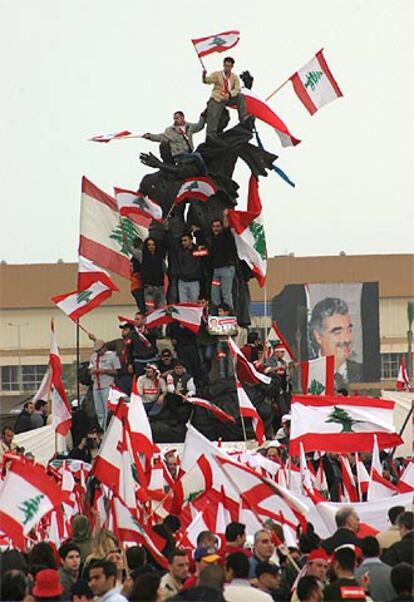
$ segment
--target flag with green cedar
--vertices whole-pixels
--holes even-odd
[[[264,286],[266,275],[267,254],[265,233],[263,221],[262,207],[258,187],[258,179],[252,174],[250,178],[249,185],[247,211],[228,210],[228,219],[235,241],[239,259],[244,260],[252,271],[260,286]]]
[[[240,33],[237,29],[224,32],[208,36],[202,38],[192,39],[192,42],[197,53],[200,58],[212,53],[225,51],[235,46],[240,41]]]
[[[87,289],[75,291],[52,297],[51,301],[54,303],[73,320],[75,321],[99,305],[111,295],[113,291],[105,284],[99,281],[92,283]]]
[[[205,201],[217,192],[217,187],[214,181],[210,177],[204,176],[186,178],[179,190],[173,203],[178,204],[186,200],[192,200]]]

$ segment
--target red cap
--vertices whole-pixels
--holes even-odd
[[[328,562],[328,556],[326,551],[322,548],[318,548],[311,551],[308,556],[308,562],[312,562],[316,561],[321,560]]]

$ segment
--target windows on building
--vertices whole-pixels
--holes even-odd
[[[24,365],[20,367],[18,366],[5,366],[1,367],[1,390],[4,391],[21,391],[19,390],[34,392],[37,390],[47,369],[47,365]],[[21,369],[21,374],[18,373]]]
[[[400,364],[403,357],[407,366],[407,359],[405,353],[382,353],[381,356],[381,379],[396,379],[398,375]]]

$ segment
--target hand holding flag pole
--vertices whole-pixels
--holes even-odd
[[[193,47],[196,53],[202,67],[203,71],[206,71],[206,68],[204,64],[202,59],[198,53],[197,50],[196,46],[193,40],[191,40],[192,42]]]

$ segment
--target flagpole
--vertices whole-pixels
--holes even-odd
[[[206,68],[203,62],[201,57],[200,57],[198,53],[195,45],[194,42],[192,42],[194,50],[195,50],[197,56],[204,71],[206,71]]]
[[[269,100],[278,92],[289,82],[291,78],[289,77],[268,96],[265,100],[267,101]]]
[[[79,405],[80,403],[80,384],[79,379],[80,357],[80,326],[79,319],[77,319],[76,322],[76,392],[78,403]]]
[[[167,222],[175,207],[175,197],[170,208],[164,220],[163,219],[164,225]]]

